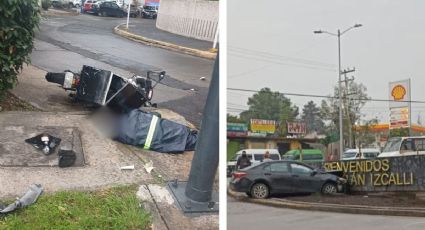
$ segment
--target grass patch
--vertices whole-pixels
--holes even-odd
[[[0,220],[0,229],[98,229],[150,229],[150,214],[139,206],[140,202],[136,196],[137,186],[121,186],[109,189],[90,192],[64,191],[49,195],[42,194],[35,204],[13,213],[6,216]]]

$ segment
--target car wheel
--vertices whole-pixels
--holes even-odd
[[[80,8],[80,5],[78,4],[75,5],[76,8]]]
[[[335,183],[332,183],[328,182],[323,185],[321,190],[322,194],[330,195],[333,194],[337,193],[337,187]]]
[[[253,198],[260,199],[264,199],[268,197],[269,195],[269,188],[266,184],[262,183],[255,183],[251,188],[250,193]]]
[[[101,12],[98,12],[97,14],[98,16],[102,16]]]
[[[108,16],[107,15],[105,11],[104,11],[100,13],[102,14],[101,15],[104,17]]]

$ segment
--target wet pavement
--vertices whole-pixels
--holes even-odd
[[[166,70],[168,76],[155,92],[153,102],[158,99],[158,106],[172,110],[185,116],[185,118],[199,127],[205,102],[212,71],[213,61],[158,48],[143,45],[126,39],[112,33],[115,26],[125,21],[125,19],[93,16],[89,15],[80,15],[78,16],[46,17],[41,23],[40,30],[36,35],[35,48],[31,56],[33,65],[47,71],[54,71],[58,72],[67,69],[78,71],[82,68],[83,63],[110,70],[122,75],[130,77],[134,74],[145,75],[148,70]],[[204,76],[207,80],[199,80]],[[136,20],[150,20],[148,19],[132,19]]]
[[[376,215],[349,214],[328,212],[310,211],[303,211],[291,209],[279,208],[241,202],[229,197],[227,205],[227,229],[243,229],[248,230],[267,229],[274,230],[286,229],[309,230],[313,229],[318,230],[341,229],[350,230],[369,229],[380,230],[417,230],[425,228],[425,222],[422,217],[383,216]]]

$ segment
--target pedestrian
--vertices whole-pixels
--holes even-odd
[[[263,158],[263,162],[272,161],[272,158],[271,160],[269,151],[266,151]]]
[[[238,158],[236,166],[236,170],[242,169],[247,167],[251,165],[251,162],[246,153],[246,151],[243,151],[240,157]]]

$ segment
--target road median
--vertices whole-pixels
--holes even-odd
[[[123,28],[124,24],[120,24],[113,29],[113,32],[116,34],[126,38],[143,44],[157,47],[178,52],[191,55],[194,56],[209,59],[215,59],[216,55],[218,55],[214,52],[211,52],[182,46],[166,42],[148,38],[143,36],[132,33]]]
[[[367,206],[365,205],[352,205],[330,204],[307,202],[296,201],[292,201],[287,199],[278,198],[264,199],[252,199],[248,197],[242,193],[235,192],[228,188],[227,192],[229,196],[241,201],[259,204],[276,207],[285,208],[297,209],[301,210],[322,211],[332,212],[347,213],[357,214],[378,215],[401,216],[425,217],[425,208],[392,207]]]

